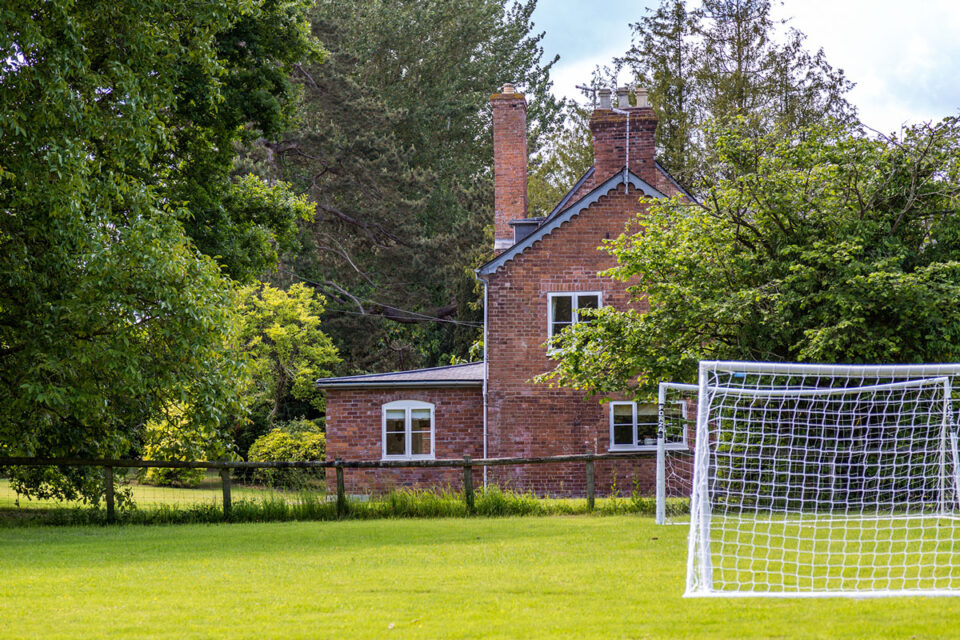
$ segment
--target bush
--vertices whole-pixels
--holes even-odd
[[[164,414],[147,422],[144,435],[144,458],[148,460],[171,460],[184,461],[204,459],[206,453],[204,443],[204,435],[191,426],[188,418],[189,407],[178,405],[168,407]],[[196,487],[203,481],[204,469],[148,468],[143,475],[141,481],[145,484],[164,486]]]
[[[323,460],[325,455],[325,435],[313,421],[300,419],[275,428],[255,441],[249,449],[248,461],[294,461]],[[324,469],[256,469],[252,476],[254,482],[274,487],[291,488],[303,488],[313,479],[323,479]]]

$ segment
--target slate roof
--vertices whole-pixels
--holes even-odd
[[[528,248],[592,205],[609,192],[627,180],[629,184],[649,197],[663,198],[665,195],[631,171],[622,169],[563,211],[559,211],[565,202],[590,174],[592,168],[564,198],[555,210],[548,215],[538,228],[522,240],[476,270],[479,275],[488,275],[494,273],[505,263],[524,252]]]
[[[692,202],[697,203],[699,202],[689,191],[679,184],[679,183],[659,162],[655,160],[655,166],[664,177],[680,192]]]
[[[458,387],[481,386],[483,381],[484,362],[470,363],[405,371],[329,378],[322,378],[316,381],[316,387],[330,389],[341,388],[414,387]]]
[[[558,203],[552,211],[544,217],[543,221],[548,221],[557,215],[568,203],[573,196],[580,188],[595,172],[595,167],[591,166],[576,182],[573,186]]]

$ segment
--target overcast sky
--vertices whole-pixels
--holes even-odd
[[[933,120],[957,114],[960,107],[960,0],[915,0],[907,3],[888,0],[786,0],[776,15],[793,18],[790,24],[807,35],[810,49],[823,47],[828,61],[835,67],[841,68],[856,85],[848,98],[858,107],[861,119],[868,126],[886,132],[896,131],[902,124]],[[554,92],[559,96],[580,97],[573,86],[588,81],[595,64],[608,64],[613,56],[622,54],[630,45],[630,24],[643,15],[646,7],[658,4],[657,0],[540,0],[533,17],[536,30],[547,32],[543,42],[546,56],[560,55],[561,60],[554,69]]]

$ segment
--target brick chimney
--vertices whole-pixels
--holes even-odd
[[[620,87],[614,97],[608,89],[599,90],[599,104],[591,116],[590,124],[593,140],[595,173],[591,182],[595,185],[600,184],[627,165],[631,171],[652,185],[658,184],[654,160],[654,138],[657,122],[653,109],[649,104],[646,90],[637,88],[635,95],[635,105],[630,105],[628,87]]]
[[[492,109],[493,125],[495,208],[495,218],[494,222],[495,240],[494,254],[498,255],[514,244],[514,233],[509,221],[525,218],[527,213],[527,160],[526,127],[526,102],[524,96],[511,84],[504,84],[500,92],[490,96]]]

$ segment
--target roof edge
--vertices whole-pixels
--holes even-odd
[[[395,381],[384,380],[339,382],[325,382],[322,378],[315,383],[316,388],[324,389],[393,388],[444,388],[467,387],[482,387],[482,380],[441,380],[419,381]]]
[[[675,179],[669,171],[655,159],[655,166],[670,182],[677,189],[685,196],[695,203],[699,204],[699,200],[695,197]]]
[[[631,171],[625,167],[596,187],[562,212],[552,217],[548,217],[544,223],[528,236],[505,251],[495,258],[476,269],[475,273],[479,276],[489,275],[494,273],[506,263],[521,254],[536,242],[551,234],[555,230],[593,204],[601,197],[623,184],[625,180],[649,197],[666,198],[664,194]]]
[[[383,379],[388,376],[408,375],[412,377],[425,372],[443,371],[468,367],[483,366],[483,361],[472,362],[416,369],[410,370],[325,378],[316,379],[314,383],[317,388],[340,388],[381,386],[385,387],[402,386],[468,386],[482,384],[482,377],[474,379],[452,378],[446,379],[442,378],[423,380]]]
[[[548,221],[563,210],[572,198],[579,190],[582,186],[595,172],[595,166],[590,166],[586,172],[577,180],[573,186],[561,199],[551,212],[544,216],[544,221]]]

